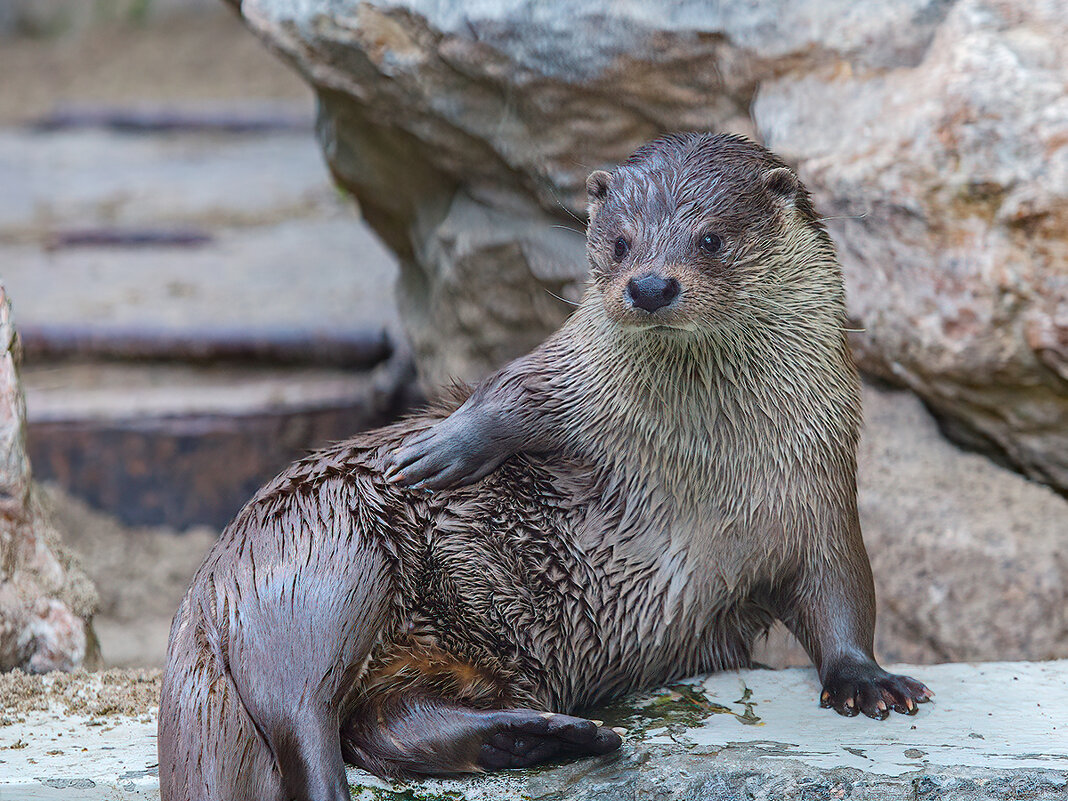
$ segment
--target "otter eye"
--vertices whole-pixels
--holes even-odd
[[[706,253],[713,254],[719,251],[722,245],[722,241],[720,237],[713,233],[706,233],[700,240],[698,244],[699,248]]]
[[[613,255],[614,261],[621,262],[629,252],[630,246],[626,238],[621,236],[616,239],[614,243]]]

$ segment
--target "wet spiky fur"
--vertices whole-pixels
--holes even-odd
[[[174,623],[159,719],[163,800],[245,797],[345,798],[338,774],[341,752],[330,740],[340,729],[346,757],[378,773],[416,772],[375,752],[375,727],[386,726],[394,699],[445,698],[466,708],[528,707],[564,713],[695,672],[748,664],[751,644],[777,616],[787,620],[826,674],[837,660],[870,661],[871,577],[857,525],[854,474],[859,415],[858,383],[842,332],[845,311],[841,278],[833,251],[804,191],[771,153],[743,139],[688,135],[657,140],[609,176],[591,177],[590,287],[573,317],[538,349],[493,375],[460,409],[500,408],[524,450],[476,485],[429,494],[386,483],[382,471],[393,452],[459,407],[464,397],[403,423],[359,436],[299,461],[259,493],[224,533],[196,577]],[[656,319],[635,319],[616,297],[628,271],[655,268],[677,276],[684,290],[678,307]],[[694,256],[693,237],[711,218],[729,245],[718,259]],[[631,238],[630,267],[609,256],[622,230]],[[409,763],[448,761],[428,746]]]

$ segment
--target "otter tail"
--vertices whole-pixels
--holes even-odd
[[[178,655],[170,660],[164,681],[159,723],[161,801],[237,801],[244,798],[265,801],[347,801],[349,797],[336,722],[324,708],[317,716],[307,709],[302,719],[289,716],[281,709],[260,708],[253,714],[229,671],[215,672],[207,664],[199,668]]]
[[[382,626],[387,584],[381,554],[356,532],[352,533],[348,499],[334,499],[320,515],[283,513],[256,520],[263,529],[240,531],[244,515],[226,532],[193,583],[172,628],[159,717],[161,801],[292,801],[347,801],[349,795],[341,750],[339,711]]]
[[[336,715],[323,710],[323,714],[314,715],[310,713],[302,720],[279,720],[273,723],[268,743],[278,769],[284,799],[296,801],[349,801],[349,793],[340,744],[339,727]]]

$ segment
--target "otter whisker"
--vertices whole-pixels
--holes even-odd
[[[575,233],[584,238],[586,235],[584,231],[580,231],[576,229],[572,228],[568,226],[558,224],[554,224],[549,226],[551,228],[564,230]]]
[[[867,217],[870,212],[866,212],[856,215],[843,215],[822,217],[818,218],[819,222],[825,222],[830,220],[847,219],[863,219]]]
[[[562,203],[555,191],[550,189],[550,193],[558,206],[569,216],[577,222],[585,226],[586,221],[578,216]]]
[[[544,291],[554,298],[564,303],[572,306],[578,308],[580,304],[562,297],[554,293],[548,289],[544,287],[542,287]]]

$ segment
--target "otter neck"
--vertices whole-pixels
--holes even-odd
[[[560,370],[561,390],[581,449],[629,482],[656,483],[671,497],[683,503],[716,496],[717,486],[737,486],[730,474],[745,471],[757,478],[770,472],[793,472],[804,460],[853,459],[859,408],[855,376],[839,323],[815,321],[823,330],[798,330],[795,321],[764,322],[756,334],[743,328],[690,332],[623,328],[608,318],[596,290],[591,289],[563,329],[546,344]],[[766,486],[783,486],[769,474]]]

